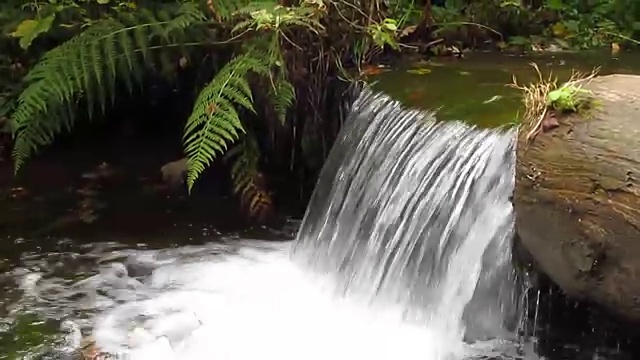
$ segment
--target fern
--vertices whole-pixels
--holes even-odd
[[[228,146],[239,138],[239,134],[245,131],[235,107],[240,107],[255,113],[251,88],[247,78],[248,73],[268,75],[270,64],[262,57],[249,53],[235,58],[224,66],[214,78],[200,93],[194,105],[192,113],[188,119],[185,127],[183,139],[185,150],[188,159],[187,185],[190,190],[199,176],[213,161],[218,155],[223,153],[227,150]]]
[[[276,32],[271,35],[271,38],[268,42],[268,47],[266,51],[270,62],[276,69],[276,75],[270,74],[270,85],[268,95],[276,115],[281,124],[284,124],[286,120],[286,114],[288,110],[293,104],[295,100],[295,87],[286,79],[286,71],[284,58],[280,44],[280,34]]]
[[[217,21],[226,22],[233,18],[237,14],[240,9],[244,8],[252,3],[252,0],[207,0],[207,6],[213,14]],[[276,3],[276,1],[272,0],[263,0],[258,3]]]
[[[282,73],[273,80],[272,86],[269,89],[269,93],[268,93],[271,104],[276,115],[281,124],[285,124],[288,109],[293,106],[296,96],[295,89],[293,85],[287,80]]]
[[[194,4],[181,5],[176,15],[165,21],[158,20],[152,13],[142,11],[138,14],[125,14],[119,19],[107,19],[96,22],[83,32],[68,41],[46,53],[43,57],[25,77],[26,87],[18,97],[16,109],[11,116],[14,134],[16,138],[13,154],[16,171],[41,147],[50,144],[58,133],[72,128],[75,120],[76,106],[82,99],[90,118],[98,108],[104,112],[108,102],[114,102],[117,81],[123,81],[131,92],[134,82],[141,83],[150,51],[163,49],[172,44],[172,40],[184,33],[189,26],[204,20],[204,15],[198,11]],[[141,19],[148,19],[147,23],[140,23]]]
[[[271,194],[267,191],[264,176],[259,170],[259,164],[260,154],[259,149],[254,137],[250,136],[245,136],[233,149],[228,152],[227,159],[234,161],[231,170],[231,177],[234,187],[234,191],[240,198],[240,203],[246,210],[249,216],[264,220],[273,210],[273,203]]]

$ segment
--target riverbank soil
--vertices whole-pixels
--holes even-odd
[[[631,321],[640,322],[640,145],[640,76],[617,74],[597,77],[585,85],[584,89],[591,91],[596,105],[587,112],[559,117],[556,125],[540,132],[533,141],[528,141],[526,131],[521,132],[518,146],[516,183],[514,204],[517,216],[516,225],[522,244],[532,256],[538,269],[545,273],[570,297],[599,304],[612,313]]]

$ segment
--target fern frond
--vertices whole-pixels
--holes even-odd
[[[236,107],[255,112],[252,104],[253,98],[247,76],[250,72],[261,74],[269,73],[269,64],[251,54],[246,54],[235,58],[222,68],[214,78],[200,93],[195,102],[192,113],[186,122],[183,138],[185,153],[188,158],[187,187],[191,189],[198,177],[213,161],[218,155],[224,153],[227,149],[229,144],[234,142],[239,138],[239,134],[245,131],[240,120]]]
[[[284,124],[286,120],[286,115],[289,108],[293,106],[296,98],[295,88],[282,74],[274,79],[273,83],[269,90],[269,98],[272,105],[273,109],[281,124]]]
[[[136,16],[128,14],[120,19],[110,19],[98,21],[77,36],[46,53],[26,76],[25,81],[27,85],[18,98],[16,107],[11,117],[16,143],[14,147],[14,160],[16,171],[20,169],[24,162],[42,146],[50,144],[58,133],[73,126],[75,107],[82,99],[90,118],[97,109],[105,110],[108,102],[113,102],[115,98],[117,81],[123,81],[132,92],[134,83],[141,84],[145,69],[148,65],[144,61],[152,47],[158,50],[169,44],[165,40],[182,31],[191,24],[199,23],[205,16],[194,10],[193,4],[184,4],[178,10],[175,16],[167,21],[158,21],[152,13],[142,12]],[[152,22],[140,23],[139,18],[149,18]]]
[[[294,103],[296,96],[294,86],[286,79],[286,70],[284,62],[284,58],[280,44],[280,35],[276,32],[271,34],[271,38],[268,42],[268,47],[266,51],[270,64],[275,70],[275,77],[272,71],[269,75],[270,85],[268,94],[271,104],[276,115],[281,124],[284,124],[286,120],[286,114],[288,110]]]
[[[179,37],[195,23],[200,22],[206,22],[206,16],[202,12],[196,3],[185,3],[180,6],[177,17],[171,17],[162,21],[167,25],[163,27],[163,31],[167,39],[171,40]]]
[[[232,160],[233,164],[231,168],[231,178],[233,185],[233,190],[240,198],[241,205],[247,212],[249,216],[263,220],[273,211],[273,201],[271,195],[266,187],[264,176],[259,170],[259,164],[260,154],[258,145],[252,136],[246,135],[227,155],[227,159]]]
[[[239,10],[240,10],[248,6],[255,1],[249,0],[217,0],[213,1],[208,1],[208,6],[210,10],[214,15],[218,21],[224,22],[228,21],[238,14]],[[263,0],[256,3],[275,3],[275,0]]]

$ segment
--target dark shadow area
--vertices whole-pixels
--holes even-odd
[[[638,325],[612,315],[599,305],[569,298],[544,274],[538,271],[531,257],[524,250],[516,237],[514,253],[514,259],[518,266],[528,269],[531,286],[527,293],[526,300],[526,323],[525,330],[528,336],[536,337],[537,344],[536,348],[539,354],[553,360],[557,359],[586,360],[600,359],[615,360],[630,360],[640,358],[640,329]]]

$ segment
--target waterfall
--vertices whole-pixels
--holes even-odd
[[[437,122],[433,113],[403,108],[401,104],[385,95],[364,89],[353,105],[349,116],[324,166],[297,237],[293,253],[294,260],[319,273],[330,274],[336,279],[336,290],[341,295],[353,295],[365,299],[372,306],[394,304],[405,308],[405,320],[436,326],[454,336],[462,336],[461,331],[470,340],[509,336],[518,322],[518,293],[510,260],[514,221],[510,197],[514,188],[515,154],[515,133],[511,131],[481,129],[458,122]]]
[[[388,360],[393,359],[464,360],[484,358],[521,359],[516,341],[512,342],[519,320],[519,288],[511,264],[511,241],[513,233],[513,211],[510,199],[514,184],[515,138],[514,131],[480,129],[460,122],[437,122],[433,113],[407,109],[384,94],[377,94],[365,88],[353,103],[343,127],[323,169],[295,241],[265,242],[247,239],[163,249],[94,249],[89,255],[71,254],[100,265],[100,273],[69,286],[68,280],[49,275],[23,278],[26,296],[20,306],[55,310],[56,319],[75,312],[84,334],[90,332],[97,349],[120,358],[139,360],[186,360],[208,358],[228,360],[254,359],[307,360],[346,359]],[[88,307],[96,316],[87,318]]]

